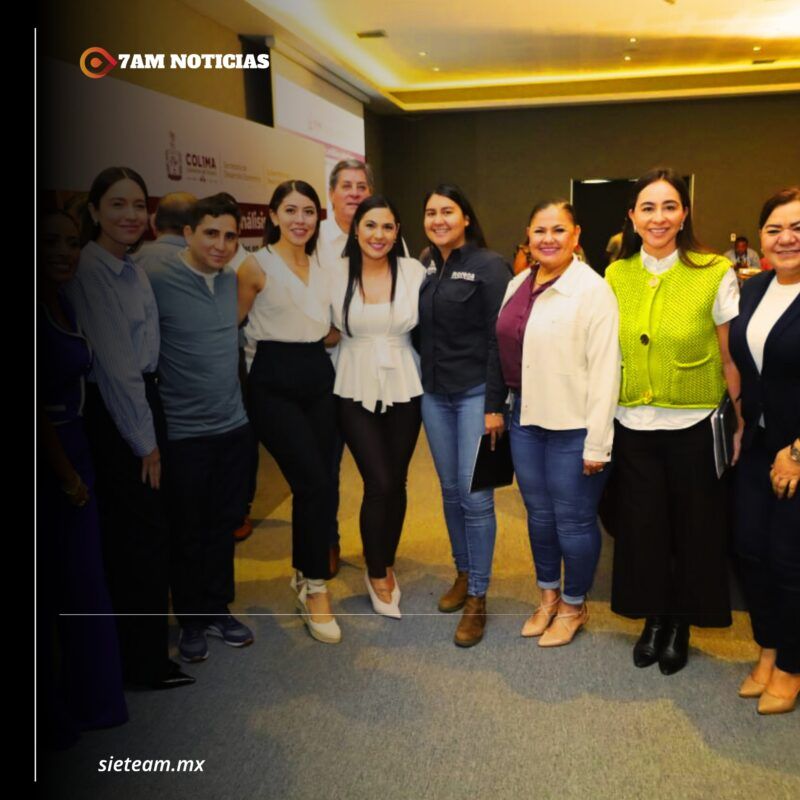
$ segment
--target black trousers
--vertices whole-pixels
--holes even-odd
[[[332,470],[336,424],[336,406],[332,391],[334,376],[333,367],[322,343],[288,343],[260,341],[248,379],[248,409],[252,425],[259,439],[274,458],[290,486],[293,496],[292,534],[293,552],[293,567],[312,579],[330,578],[329,557],[330,532],[334,523],[334,497]]]
[[[621,494],[616,513],[611,607],[615,613],[634,618],[656,615],[665,615],[681,619],[691,625],[721,627],[731,625],[727,561],[727,481],[716,477],[713,455],[713,437],[709,420],[705,419],[691,427],[681,430],[635,431],[616,422],[613,457],[617,491]]]
[[[165,456],[167,471],[166,489],[172,526],[171,582],[173,609],[182,627],[203,627],[211,615],[227,613],[227,608],[234,598],[234,544],[233,531],[241,524],[249,499],[249,480],[253,439],[250,424],[222,434],[187,438],[168,442]]]
[[[415,397],[410,402],[391,405],[383,414],[368,411],[362,404],[346,398],[338,398],[340,429],[355,460],[364,483],[364,492],[360,514],[360,530],[369,576],[373,578],[386,578],[386,568],[394,565],[395,556],[401,534],[407,506],[406,486],[408,467],[416,445],[421,423],[420,397]]]
[[[252,504],[254,500],[257,489],[259,452],[258,454],[258,441],[252,434],[251,428],[251,444],[249,466],[247,479],[248,483],[247,491],[248,495],[247,503],[245,511],[245,516],[250,514]],[[246,365],[246,358],[244,348],[240,347],[238,352],[239,358],[239,378],[243,403],[247,408],[248,397],[247,386],[248,375]]]
[[[775,454],[768,452],[764,445],[764,435],[759,431],[752,444],[742,455],[737,470],[734,526],[735,546],[743,588],[750,613],[755,641],[762,647],[777,650],[777,667],[787,672],[800,674],[800,494],[791,499],[777,499],[771,488],[769,473]]]
[[[87,384],[85,411],[86,429],[96,470],[96,490],[107,582],[117,620],[124,677],[130,683],[149,684],[164,676],[168,669],[169,528],[162,490],[155,490],[141,480],[141,458],[136,456],[119,433],[95,384]],[[145,384],[148,402],[152,411],[159,446],[165,442],[165,422],[156,383],[148,377]]]

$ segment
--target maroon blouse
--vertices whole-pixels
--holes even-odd
[[[500,311],[497,322],[496,331],[501,367],[504,380],[509,389],[517,392],[521,392],[522,353],[525,330],[535,301],[544,291],[555,283],[560,276],[538,286],[533,285],[538,269],[534,269]]]

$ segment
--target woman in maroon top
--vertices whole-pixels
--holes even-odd
[[[514,398],[509,438],[517,479],[528,513],[528,528],[542,603],[521,629],[523,637],[541,636],[540,647],[568,644],[589,617],[584,599],[591,585],[600,553],[600,534],[597,522],[597,508],[606,478],[613,434],[613,417],[619,390],[620,369],[617,303],[612,291],[599,275],[575,255],[580,233],[572,206],[564,201],[548,201],[533,208],[528,229],[529,246],[535,264],[510,282],[497,322],[497,337],[503,377]]]

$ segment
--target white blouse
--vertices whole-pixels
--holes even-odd
[[[746,334],[747,342],[757,368],[760,374],[763,368],[763,357],[766,340],[773,327],[800,293],[800,283],[780,285],[774,277],[747,325]]]
[[[348,280],[347,272],[343,271],[333,279],[332,294],[333,323],[342,333],[335,364],[336,370],[334,394],[360,402],[368,410],[374,412],[380,400],[382,414],[391,404],[407,402],[423,393],[420,377],[419,356],[411,345],[410,332],[418,323],[419,290],[426,271],[416,259],[399,258],[394,301],[390,303],[365,304],[360,293],[355,291],[351,300],[348,319],[350,334],[344,329],[343,306]]]
[[[324,338],[330,330],[331,318],[330,309],[331,297],[330,274],[320,266],[315,254],[310,255],[309,284],[305,284],[289,267],[276,251],[263,247],[253,254],[266,277],[264,288],[257,294],[249,313],[245,332],[248,342],[268,341],[289,342],[315,342]]]

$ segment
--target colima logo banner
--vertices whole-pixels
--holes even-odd
[[[124,53],[113,56],[104,47],[93,46],[86,49],[80,57],[79,65],[84,75],[95,80],[104,77],[115,67],[125,70],[204,69],[269,69],[269,54],[230,54],[208,53],[204,54]]]

